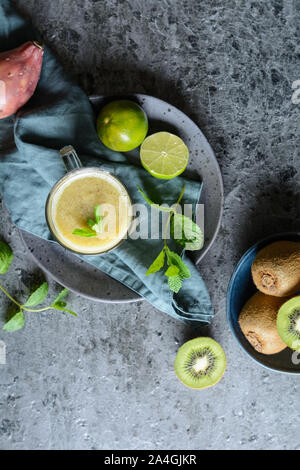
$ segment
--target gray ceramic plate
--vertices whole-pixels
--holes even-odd
[[[159,99],[150,96],[139,94],[135,94],[125,97],[137,101],[144,109],[149,119],[149,132],[168,131],[180,136],[186,143],[190,151],[190,161],[185,174],[191,178],[203,181],[203,189],[199,203],[204,204],[205,212],[204,222],[205,242],[202,250],[193,253],[193,259],[196,264],[203,258],[215,240],[221,221],[223,205],[223,187],[222,178],[218,164],[212,149],[201,131],[190,118],[173,106]],[[55,243],[42,240],[23,231],[22,235],[23,239],[39,266],[62,285],[79,294],[97,301],[110,302],[134,302],[142,300],[137,294],[123,285],[81,260],[75,255],[68,252]],[[96,112],[107,102],[116,97],[94,96],[90,98]],[[139,162],[139,151],[125,153],[131,161]]]

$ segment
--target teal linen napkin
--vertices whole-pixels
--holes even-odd
[[[101,144],[95,129],[95,117],[88,98],[80,88],[71,81],[49,49],[45,48],[42,73],[36,92],[27,105],[20,110],[15,116],[0,120],[0,191],[9,210],[13,221],[18,227],[45,239],[51,239],[44,215],[45,203],[49,192],[54,183],[64,175],[65,171],[57,150],[68,144],[73,145],[85,166],[103,166],[124,182],[134,203],[144,203],[143,199],[137,190],[137,185],[141,186],[155,202],[173,204],[177,199],[184,184],[186,188],[182,203],[197,204],[201,190],[201,184],[179,177],[169,181],[156,180],[144,170],[128,163],[125,155],[117,152],[112,152]],[[134,240],[128,239],[112,252],[99,256],[84,256],[83,259],[135,291],[160,310],[192,326],[210,323],[213,313],[209,295],[199,272],[187,256],[183,252],[183,257],[191,272],[191,278],[183,282],[183,286],[179,293],[174,295],[168,288],[167,279],[162,272],[146,277],[145,272],[162,248],[162,239]],[[38,35],[31,27],[13,8],[8,0],[2,0],[0,8],[0,50],[4,51],[16,47],[29,40],[38,39]],[[163,200],[157,200],[160,194]]]

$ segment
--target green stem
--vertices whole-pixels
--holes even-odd
[[[55,304],[45,307],[38,309],[32,309],[20,304],[20,303],[15,300],[4,288],[4,287],[0,285],[0,289],[12,302],[18,306],[21,311],[25,310],[25,311],[38,313],[36,312],[41,312],[52,309],[61,310],[69,313],[77,317],[77,314],[71,311],[71,310],[56,306]]]
[[[58,310],[67,312],[77,317],[77,314],[74,312],[68,309],[62,307],[58,307],[54,305],[52,305],[52,308]]]
[[[39,309],[31,309],[23,306],[23,305],[20,307],[24,310],[31,312],[40,312],[48,310],[54,308],[51,306],[46,307]]]
[[[181,201],[185,191],[185,184],[182,189],[179,197],[176,203],[177,206]]]
[[[4,288],[0,285],[0,288],[7,297],[20,308],[22,309],[21,303],[20,305]]]
[[[176,210],[172,209],[169,215],[165,226],[163,238],[164,242],[164,246],[166,250],[167,246],[167,243],[166,238],[167,230],[169,226],[172,215],[176,212],[174,211]],[[176,207],[180,202],[182,198],[185,191],[185,184],[182,189],[179,197],[176,203],[175,202]]]

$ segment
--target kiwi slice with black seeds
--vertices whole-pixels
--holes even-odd
[[[300,296],[296,296],[284,303],[281,307],[278,312],[277,321],[277,327],[278,333],[284,343],[290,348],[295,350],[300,351]]]
[[[226,357],[223,349],[215,340],[205,337],[200,337],[189,341],[179,348],[174,365],[175,371],[179,379],[188,387],[196,389],[203,389],[215,385],[222,377],[226,368]]]

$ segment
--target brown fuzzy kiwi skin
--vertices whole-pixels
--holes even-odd
[[[246,303],[241,312],[239,319],[240,328],[248,341],[258,352],[269,355],[270,354],[275,354],[285,349],[287,346],[281,339],[278,333],[276,323],[278,311],[282,304],[286,302],[286,298],[283,299],[266,295],[260,292],[256,292]]]
[[[251,270],[253,280],[258,290],[268,295],[279,297],[285,297],[297,293],[300,289],[300,243],[288,241],[278,241],[263,248],[258,254],[252,264]]]

